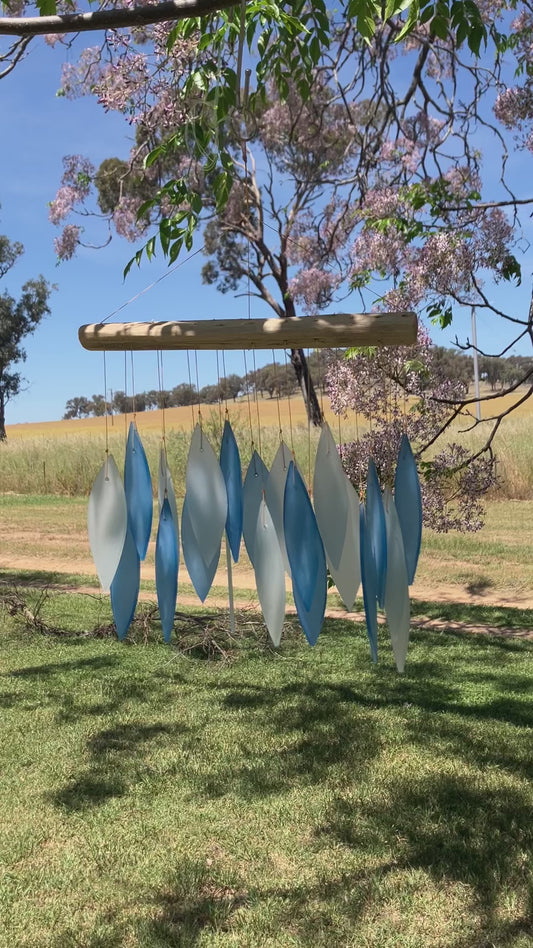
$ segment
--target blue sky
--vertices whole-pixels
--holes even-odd
[[[53,420],[61,418],[68,398],[103,392],[103,360],[101,354],[85,352],[77,340],[78,325],[102,320],[169,269],[162,258],[133,271],[124,283],[122,276],[124,266],[133,253],[134,247],[116,238],[103,252],[81,250],[75,259],[57,266],[52,242],[58,231],[48,221],[48,203],[54,196],[61,175],[63,154],[86,154],[96,165],[106,156],[127,154],[129,128],[117,114],[105,114],[91,98],[71,102],[56,96],[65,49],[59,46],[52,50],[39,38],[28,56],[0,85],[3,138],[0,154],[0,232],[25,244],[25,255],[0,286],[16,297],[23,280],[41,273],[58,287],[51,300],[52,313],[26,342],[27,359],[21,370],[28,381],[27,389],[7,406],[7,423]],[[200,270],[205,258],[199,255],[123,310],[117,320],[147,320],[246,316],[247,304],[243,297],[232,299],[201,283]],[[525,274],[521,289],[507,287],[493,291],[493,298],[509,308],[509,293],[518,316],[528,311],[532,250],[525,244],[526,252],[521,261]],[[156,353],[140,353],[135,356],[135,386],[138,391],[157,387]],[[478,345],[496,351],[505,338],[498,320],[479,314]],[[188,377],[185,353],[165,353],[164,360],[165,386],[169,388]],[[108,389],[124,389],[124,356],[108,355],[107,376]],[[470,312],[458,313],[453,328],[434,336],[440,344],[451,345],[456,333],[463,338],[470,330]],[[202,354],[198,359],[200,386],[216,380],[215,354]],[[233,352],[226,357],[226,370],[244,374],[243,354]],[[531,156],[518,157],[515,172],[528,184]],[[264,306],[254,301],[253,316],[270,315]],[[257,356],[258,365],[271,360],[271,353]],[[83,46],[96,43],[94,36],[85,36]],[[353,310],[359,309],[354,295]]]
[[[24,244],[25,254],[2,283],[1,290],[16,296],[23,281],[41,273],[58,287],[51,299],[52,313],[26,342],[27,359],[21,370],[28,382],[27,389],[7,406],[7,423],[61,419],[68,398],[103,392],[103,359],[101,354],[85,352],[78,342],[78,325],[102,320],[145,287],[169,271],[164,259],[133,269],[125,282],[121,275],[136,247],[116,238],[101,252],[81,249],[74,260],[57,265],[52,241],[60,231],[48,221],[48,202],[53,199],[62,171],[62,157],[66,154],[87,154],[96,165],[107,155],[127,155],[129,128],[117,114],[106,114],[89,97],[72,102],[56,96],[65,50],[48,48],[40,39],[31,53],[0,85],[3,140],[0,152],[0,232]],[[246,299],[223,296],[213,288],[201,285],[200,269],[206,259],[200,254],[119,313],[116,320],[149,320],[246,316]],[[138,353],[135,357],[135,387],[139,391],[158,387],[156,353]],[[164,379],[166,388],[188,379],[185,353],[166,353],[164,357]],[[124,389],[124,355],[110,353],[107,358],[108,389]],[[216,380],[216,357],[208,352],[198,360],[200,386]],[[244,374],[243,354],[233,352],[226,357],[226,370]],[[267,315],[266,309],[256,308],[256,315]],[[271,359],[268,353],[258,364]]]

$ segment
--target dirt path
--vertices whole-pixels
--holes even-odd
[[[411,599],[422,602],[447,603],[533,610],[533,597],[512,592],[488,590],[473,594],[459,584],[443,583],[429,587],[415,582],[411,592]],[[533,629],[520,629],[420,616],[413,617],[412,628],[432,629],[438,631],[462,631],[477,634],[488,634],[533,640]],[[238,565],[234,568],[234,587],[242,593],[235,605],[238,610],[261,612],[256,596],[253,569]],[[94,565],[89,558],[68,560],[46,556],[46,572],[68,575],[94,575]],[[15,556],[1,556],[0,568],[15,572],[19,570],[40,572],[43,568],[43,557]],[[363,611],[347,612],[344,608],[331,604],[326,611],[326,617],[350,619],[357,623],[365,620]],[[93,586],[76,586],[67,583],[55,582],[51,586],[56,590],[98,595],[98,590]],[[228,608],[228,598],[210,594],[205,603],[206,607],[223,610]],[[178,592],[178,606],[201,606],[199,599],[194,595]],[[213,585],[225,587],[227,580],[225,570],[218,570]],[[154,569],[149,565],[143,567],[143,579],[155,581]],[[156,601],[155,593],[141,592],[140,599],[147,601]],[[287,610],[288,614],[295,614],[295,608],[288,605]],[[249,598],[242,597],[243,592],[249,592]],[[378,621],[384,622],[383,616],[379,616]],[[286,587],[290,592],[290,580]]]
[[[442,583],[427,585],[416,581],[411,590],[411,598],[420,601],[450,603],[533,610],[533,595],[514,591],[488,589],[475,592],[458,583]],[[46,572],[70,575],[95,575],[93,560],[86,556],[67,559],[59,556],[46,554]],[[5,555],[0,555],[0,569],[14,571],[42,571],[44,564],[42,556]],[[233,566],[234,589],[251,592],[251,598],[255,598],[255,580],[252,568],[240,563]],[[212,585],[226,587],[227,575],[225,569],[218,569]],[[153,566],[149,564],[143,564],[142,571],[143,580],[155,581],[155,574]],[[287,591],[290,591],[290,580],[287,579]],[[186,576],[184,569],[180,577]]]

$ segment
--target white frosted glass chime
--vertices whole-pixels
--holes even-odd
[[[123,483],[113,457],[108,455],[94,482],[89,499],[88,510],[88,532],[90,547],[102,589],[107,592],[110,588],[121,558],[128,525],[126,499]]]
[[[157,594],[164,640],[171,639],[177,598],[180,541],[187,572],[201,601],[205,601],[216,575],[224,533],[226,537],[228,564],[238,559],[242,537],[254,570],[258,597],[272,644],[280,645],[286,607],[286,575],[290,578],[298,617],[308,642],[315,646],[324,620],[329,573],[348,611],[352,608],[361,585],[371,656],[378,659],[378,606],[385,610],[397,670],[405,669],[410,623],[409,586],[413,581],[420,548],[422,517],[421,494],[415,460],[407,437],[400,444],[394,488],[382,491],[374,461],[369,462],[365,502],[361,502],[345,473],[335,440],[327,423],[322,426],[315,462],[312,503],[307,485],[288,446],[282,441],[269,471],[255,449],[243,480],[238,446],[229,419],[225,420],[219,459],[199,423],[194,427],[186,466],[186,489],[180,522],[166,451],[161,451],[157,476],[159,519],[155,553]],[[385,344],[408,345],[416,340],[416,316],[405,313],[276,320],[239,320],[146,324],[97,325],[80,328],[81,343],[88,349],[125,349],[304,348],[307,340],[312,348]],[[151,526],[153,503],[151,478],[141,440],[133,423],[127,439],[124,485],[112,457],[108,456],[94,483],[89,502],[88,522],[90,545],[103,590],[110,590],[118,637],[123,638],[132,619],[139,593],[140,561],[146,556]]]

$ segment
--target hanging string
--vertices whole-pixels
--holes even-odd
[[[222,419],[222,400],[223,396],[222,391],[219,363],[219,352],[217,349],[216,352],[217,378],[218,386],[218,395],[219,421],[220,433],[222,436],[222,430],[223,426]],[[224,387],[225,412],[226,416],[228,415],[227,400],[227,382]]]
[[[158,382],[161,408],[162,441],[162,445],[165,461],[165,466],[168,462],[166,436],[166,401],[164,392],[163,371],[163,353],[159,349],[156,353],[157,359]],[[166,483],[167,477],[165,468],[165,497],[167,494],[167,488]]]
[[[397,423],[399,411],[398,408],[398,381],[395,379],[393,387],[393,407],[394,419],[395,423]]]
[[[199,378],[198,369],[197,350],[194,350],[195,366],[196,386],[198,398],[198,409],[197,413],[198,423],[200,427],[200,442],[201,450],[203,450],[203,430],[202,426],[203,424],[201,408],[200,397]]]
[[[160,283],[172,275],[197,256],[201,254],[205,251],[205,243],[200,248],[192,252],[172,267],[167,270],[159,277],[150,283],[115,309],[99,322],[102,324],[106,323],[126,308],[134,303]],[[243,101],[243,105],[245,108],[247,100],[251,71],[247,69],[245,72],[245,87]],[[300,248],[304,249],[306,245],[301,241],[291,236],[287,236],[287,242],[296,249]],[[278,235],[278,229],[270,223],[263,216],[263,225]],[[263,208],[263,214],[271,216],[274,220],[274,215],[267,208]]]
[[[105,427],[105,479],[108,480],[109,445],[109,436],[108,413],[107,390],[107,379],[106,356],[106,352],[104,349],[103,354],[103,365],[104,387],[104,405]]]
[[[337,416],[338,424],[339,450],[339,455],[342,463],[343,459],[343,448],[341,426],[341,413],[339,412]],[[336,378],[337,390],[339,390],[339,367],[340,365],[339,350],[335,348],[335,354]]]
[[[127,363],[127,352],[125,349],[124,354],[124,393],[125,397],[124,428],[124,434],[125,440],[127,440],[128,432],[128,405],[127,401],[128,393],[128,386]]]
[[[324,396],[325,374],[325,365],[324,350],[315,348],[315,353],[317,354],[318,362],[318,381],[320,393],[320,406],[322,417],[325,418],[324,407]]]
[[[186,352],[188,376],[189,387],[192,393],[193,387],[191,374],[190,359],[190,354],[188,349]],[[190,403],[191,407],[192,425],[192,429],[194,432],[195,425],[194,404],[194,400],[192,397]]]
[[[229,414],[227,398],[227,388],[226,386],[224,399],[225,403],[225,417],[227,421],[229,418]],[[224,378],[227,378],[227,375],[225,363],[225,353],[223,349],[221,352]],[[218,349],[217,351],[217,361],[218,359]]]
[[[241,108],[241,93],[240,89],[241,85],[242,65],[245,36],[246,20],[246,0],[241,0],[240,17],[240,28],[238,44],[238,48],[236,72],[236,88],[237,108]],[[247,92],[245,88],[244,107],[246,106]]]
[[[295,460],[294,443],[293,434],[292,413],[291,409],[290,394],[287,399],[289,420],[290,438],[291,452],[294,460]],[[287,349],[284,350],[285,358],[285,368],[288,375]]]
[[[135,388],[134,365],[134,355],[133,351],[130,352],[131,360],[131,370],[132,392],[132,400],[133,418],[133,422],[136,427],[136,398],[135,394],[136,390]]]
[[[283,435],[281,413],[281,397],[280,395],[281,381],[279,373],[279,367],[276,361],[274,349],[271,349],[275,374],[277,401],[278,428],[280,444],[283,440]]]
[[[243,350],[243,355],[245,374],[246,387],[247,401],[248,417],[250,432],[251,453],[253,457],[255,450],[255,445],[253,429],[250,393],[250,382],[246,356],[246,350]],[[255,383],[257,386],[257,377]]]
[[[258,443],[259,455],[261,456],[262,452],[261,437],[261,427],[259,407],[259,401],[257,391],[257,386],[255,386],[255,400],[257,420],[258,432]],[[254,377],[256,377],[255,373],[257,372],[255,364],[255,350],[253,350]]]
[[[248,166],[247,143],[243,140],[242,147],[244,167],[245,197],[245,214],[246,220],[250,225],[250,206],[248,188]],[[248,235],[247,242],[247,318],[251,320],[251,294],[250,271],[251,265],[250,238]],[[258,436],[258,444],[259,454],[261,457],[262,452],[261,437],[261,426],[258,394],[256,385],[254,389],[254,397],[256,409]],[[255,349],[252,349],[252,355],[254,378],[257,379],[257,370]]]
[[[405,382],[403,388],[403,409],[402,413],[403,417],[403,433],[407,433],[407,372],[405,378]]]
[[[102,325],[111,319],[128,306],[132,304],[162,281],[170,276],[196,256],[202,253],[206,249],[204,244],[199,249],[191,253],[186,257],[171,268],[167,270],[159,277],[144,288],[132,297],[123,303],[100,321]]]

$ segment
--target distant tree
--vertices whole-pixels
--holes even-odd
[[[257,393],[262,395],[266,392],[272,399],[276,391],[279,377],[279,371],[280,367],[270,364],[256,370],[254,374],[254,382]]]
[[[100,417],[104,416],[106,414],[107,406],[106,401],[104,396],[100,394],[100,395],[93,394],[92,399],[92,412],[95,416]]]
[[[121,414],[131,413],[133,409],[133,405],[131,396],[127,396],[124,391],[118,391],[114,392],[112,403],[113,409],[116,413]]]
[[[86,417],[94,411],[94,406],[92,402],[84,396],[71,398],[67,401],[65,409],[64,420]]]
[[[50,313],[48,304],[51,287],[41,275],[37,279],[28,280],[22,287],[21,297],[17,300],[6,292],[0,295],[0,440],[6,440],[5,419],[5,408],[8,401],[19,393],[24,381],[19,372],[13,367],[26,359],[26,353],[21,344],[23,339],[34,332],[44,316]],[[5,236],[0,236],[0,279],[6,275],[23,252],[23,246],[17,242],[12,242]]]
[[[180,383],[171,390],[170,397],[170,404],[173,406],[185,406],[193,404],[198,400],[198,394],[195,387],[193,385],[186,383]]]
[[[203,387],[200,391],[197,397],[197,400],[204,404],[215,404],[221,400],[221,390],[219,384],[211,384]]]
[[[462,352],[456,350],[438,346],[435,346],[433,350],[433,364],[439,368],[439,373],[446,376],[451,379],[464,382],[468,385],[472,382],[474,375],[473,361],[472,357]]]
[[[234,402],[243,389],[243,379],[236,374],[230,374],[229,376],[221,378],[219,383],[220,395],[222,399],[233,399]]]
[[[507,387],[519,384],[524,375],[528,370],[533,369],[533,360],[523,357],[510,357],[502,360],[503,364],[501,370],[502,384]]]
[[[299,386],[297,379],[293,371],[289,370],[288,366],[276,363],[270,363],[249,374],[251,380],[257,394],[263,395],[266,393],[272,398],[278,395],[285,397],[297,391]]]
[[[159,402],[160,392],[157,390],[150,390],[145,392],[146,406],[147,409],[154,409],[160,407]]]
[[[138,392],[132,399],[132,410],[135,412],[143,412],[146,410],[147,406],[146,394],[143,392]]]
[[[487,380],[492,392],[496,389],[498,385],[502,385],[503,359],[496,357],[490,357],[482,356],[479,364],[481,376]]]

